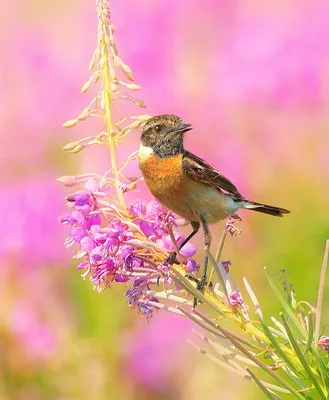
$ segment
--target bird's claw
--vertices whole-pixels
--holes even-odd
[[[203,293],[206,286],[206,277],[204,276],[202,276],[200,280],[199,278],[198,281],[196,289],[202,293]],[[196,308],[198,301],[198,300],[195,296],[193,303],[193,308]]]
[[[177,254],[178,253],[174,252],[172,253],[167,257],[166,262],[170,265],[175,264],[179,264],[179,261],[177,259]]]

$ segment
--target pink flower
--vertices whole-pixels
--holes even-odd
[[[160,239],[157,239],[156,242],[158,245],[165,249],[169,252],[171,252],[175,251],[175,249],[170,236],[169,234],[164,236]],[[188,243],[184,245],[184,246],[180,251],[181,254],[186,257],[192,257],[196,252],[196,246],[190,243]],[[174,236],[176,241],[178,245],[183,242],[184,238],[179,232],[174,232]]]
[[[244,302],[242,298],[238,289],[229,294],[229,303],[232,307],[239,308],[243,306],[244,304]]]
[[[168,233],[168,222],[173,226],[177,226],[175,218],[172,212],[164,210],[160,203],[154,200],[147,203],[145,201],[137,200],[131,205],[130,210],[131,214],[138,217],[135,221],[146,236],[152,240],[155,240],[156,238],[160,238],[166,233]]]
[[[323,336],[319,339],[318,344],[318,345],[324,350],[329,353],[329,337],[327,336]]]

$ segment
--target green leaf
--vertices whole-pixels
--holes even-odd
[[[310,367],[308,362],[302,353],[294,336],[289,326],[284,317],[283,313],[279,313],[283,324],[287,332],[291,345],[299,359],[305,370],[310,380],[311,381],[323,400],[326,400],[327,398],[323,392],[322,388],[319,384],[318,379],[313,373]]]
[[[264,270],[270,285],[274,293],[278,299],[280,301],[281,305],[287,314],[302,337],[306,342],[307,339],[307,335],[297,318],[294,313],[291,309],[289,305],[285,300],[277,287],[274,283],[269,274],[266,267],[265,266]]]
[[[252,378],[252,379],[261,390],[269,399],[273,400],[273,399],[275,400],[279,397],[275,395],[275,396],[271,394],[271,393],[263,384],[255,375],[247,366],[246,368],[246,370]]]
[[[307,341],[303,354],[305,355],[311,348],[314,335],[314,330],[313,321],[312,312],[309,311],[308,314],[308,337]]]
[[[324,287],[325,280],[327,267],[328,266],[329,246],[329,240],[326,241],[326,242],[323,260],[321,269],[319,286],[318,293],[316,312],[315,331],[315,342],[317,343],[319,339],[320,325],[322,310],[323,299]]]
[[[289,392],[293,394],[299,399],[304,400],[304,397],[278,374],[261,361],[239,343],[234,338],[230,333],[230,332],[223,328],[219,326],[218,325],[218,329],[222,332],[221,333],[225,335],[229,341],[241,351],[241,352],[252,360],[260,367],[266,372],[270,375],[289,391]]]
[[[282,349],[271,332],[269,328],[264,321],[260,317],[260,321],[265,332],[272,345],[276,351],[277,356],[281,358],[287,365],[290,369],[292,371],[297,375],[299,374],[298,368],[290,359]],[[305,388],[305,386],[298,378],[297,380],[298,384],[303,388]]]
[[[216,261],[212,254],[209,251],[208,255],[213,267],[215,271],[222,288],[224,293],[228,299],[228,294],[226,284],[224,280],[224,278]]]

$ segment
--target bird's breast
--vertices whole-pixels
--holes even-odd
[[[143,146],[139,151],[138,158],[139,166],[145,181],[151,192],[161,201],[160,197],[170,195],[170,192],[174,191],[177,195],[177,191],[183,190],[185,175],[184,177],[182,166],[182,154],[168,158],[161,158],[153,154],[153,152],[148,148]]]

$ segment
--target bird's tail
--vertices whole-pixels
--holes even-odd
[[[243,204],[243,208],[248,209],[266,214],[273,215],[271,216],[283,217],[284,214],[288,214],[291,212],[288,210],[280,207],[272,206],[264,204],[251,201],[245,201]]]

